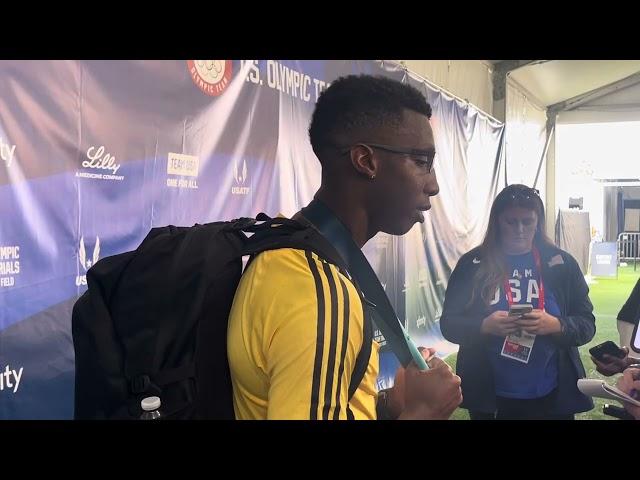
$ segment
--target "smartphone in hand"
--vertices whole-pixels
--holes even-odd
[[[509,308],[509,316],[521,317],[523,315],[529,313],[533,310],[533,308],[531,304],[512,304]]]
[[[623,358],[626,357],[626,353],[612,341],[609,340],[604,342],[589,349],[589,353],[600,362],[605,362],[603,357],[605,354],[619,358]]]

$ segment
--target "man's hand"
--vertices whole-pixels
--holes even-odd
[[[634,398],[640,398],[639,393],[640,395],[640,369],[636,368],[627,368],[623,373],[623,375],[618,382],[617,386],[620,390]],[[624,406],[628,413],[632,415],[636,420],[640,420],[640,407],[624,402]]]
[[[399,419],[448,419],[455,409],[460,405],[462,398],[460,386],[461,380],[444,361],[434,356],[436,350],[430,349],[421,349],[421,353],[430,366],[430,370],[420,371],[413,362],[405,369],[398,369],[391,400],[392,409],[400,409]],[[398,395],[404,390],[404,396]]]

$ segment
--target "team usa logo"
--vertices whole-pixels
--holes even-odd
[[[200,89],[204,93],[210,96],[218,96],[222,94],[230,83],[232,75],[232,60],[187,60],[189,73],[193,81]]]

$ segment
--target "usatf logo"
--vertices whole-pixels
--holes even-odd
[[[230,83],[232,74],[232,60],[187,60],[189,72],[194,83],[206,94],[210,96],[217,96],[221,95]]]
[[[8,167],[10,167],[14,157],[16,146],[8,143],[3,142],[2,138],[0,138],[0,158],[5,161]]]
[[[232,194],[239,195],[246,195],[250,192],[250,187],[244,186],[247,181],[248,173],[246,162],[246,160],[243,160],[242,164],[242,168],[240,171],[238,163],[234,161],[233,171],[234,179],[236,185],[232,187]]]
[[[78,253],[78,262],[82,265],[82,269],[86,272],[99,260],[100,248],[100,242],[99,237],[96,237],[96,242],[93,250],[93,254],[91,258],[88,259],[83,236],[81,237],[80,242]],[[79,274],[76,278],[76,285],[78,286],[87,284],[86,277],[86,273],[84,274]],[[81,271],[79,268],[79,272]]]

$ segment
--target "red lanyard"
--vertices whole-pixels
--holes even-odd
[[[542,277],[542,272],[540,256],[538,249],[535,247],[533,247],[532,251],[537,272],[538,276],[539,296],[538,309],[544,311],[545,298],[544,287]],[[514,301],[513,296],[509,282],[505,274],[504,283],[504,289],[506,293],[509,306],[513,305]]]

